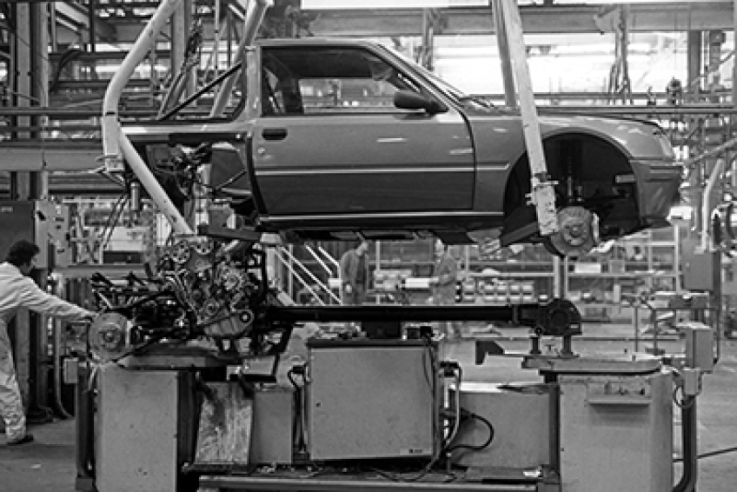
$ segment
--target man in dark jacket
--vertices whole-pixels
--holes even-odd
[[[341,293],[344,305],[359,305],[364,303],[369,284],[368,243],[364,240],[356,247],[345,252],[341,258],[340,263]]]
[[[453,256],[449,248],[438,239],[435,244],[435,260],[432,277],[429,280],[433,304],[438,305],[453,305],[456,301],[456,295],[457,273],[458,270],[457,261]],[[440,324],[441,330],[446,339],[460,338],[460,330],[455,322],[445,322]]]

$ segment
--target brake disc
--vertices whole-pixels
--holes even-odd
[[[559,231],[553,235],[549,236],[550,244],[556,252],[566,257],[579,256],[587,253],[599,243],[599,230],[598,217],[593,213],[581,206],[570,206],[562,209],[557,213]]]

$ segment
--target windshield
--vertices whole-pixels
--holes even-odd
[[[441,91],[448,97],[457,103],[462,104],[463,101],[471,97],[459,89],[451,85],[430,71],[418,64],[413,60],[402,53],[390,47],[382,46],[394,56],[401,59],[402,62],[411,66],[421,77]]]

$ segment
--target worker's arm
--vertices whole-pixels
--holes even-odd
[[[95,315],[95,313],[63,300],[42,290],[32,279],[27,277],[18,281],[15,287],[18,289],[18,297],[20,306],[42,314],[57,317],[71,321],[80,321],[86,319],[92,319]]]

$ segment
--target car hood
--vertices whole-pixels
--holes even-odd
[[[660,127],[652,122],[630,118],[601,116],[544,109],[538,109],[538,117],[542,139],[564,134],[582,134],[599,138],[615,146],[632,159],[652,159],[673,162],[675,157],[671,144]],[[465,111],[476,142],[483,148],[485,141],[495,141],[502,140],[503,145],[497,146],[495,160],[502,158],[507,161],[516,160],[525,149],[520,110],[494,108],[488,111],[480,110]]]

